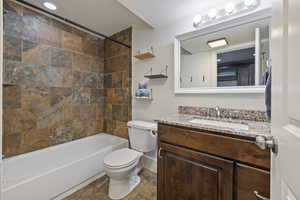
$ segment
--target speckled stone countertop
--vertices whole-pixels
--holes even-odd
[[[161,118],[156,120],[156,122],[169,125],[173,125],[180,126],[188,128],[203,130],[220,134],[237,138],[242,138],[246,139],[255,140],[255,137],[259,135],[267,136],[270,135],[271,129],[270,123],[268,122],[263,122],[253,121],[234,119],[233,120],[224,118],[219,118],[199,116],[191,115],[178,114],[176,115],[164,117]],[[203,124],[193,123],[189,122],[194,119],[199,119],[219,121],[226,122],[236,123],[248,125],[249,129],[247,130],[228,128],[221,127]]]

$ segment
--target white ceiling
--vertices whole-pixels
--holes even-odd
[[[48,1],[54,3],[58,9],[54,13],[83,25],[98,32],[102,33],[108,36],[125,29],[135,24],[145,24],[140,18],[136,16],[123,6],[116,1],[118,0],[24,0],[42,8],[44,8],[42,5],[43,2]]]
[[[227,1],[228,2],[239,2],[242,0],[229,0],[231,1],[225,0],[117,0],[135,14],[138,16],[151,26],[154,27],[159,27],[173,23],[182,18],[189,16],[194,15],[201,12],[207,12],[208,9],[214,8],[224,8]]]

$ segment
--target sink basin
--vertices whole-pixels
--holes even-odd
[[[237,123],[226,122],[218,121],[209,120],[199,119],[194,119],[188,122],[190,122],[191,123],[205,125],[221,127],[233,129],[244,130],[249,130],[249,126],[245,124]]]

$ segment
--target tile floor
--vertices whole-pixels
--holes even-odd
[[[141,179],[141,182],[137,188],[126,197],[125,196],[124,200],[156,200],[157,198],[156,178],[156,174],[144,169],[141,173],[140,175]],[[104,177],[97,180],[89,185],[66,198],[63,200],[110,200],[110,199],[107,194],[108,186],[108,177]]]

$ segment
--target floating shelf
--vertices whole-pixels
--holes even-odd
[[[146,52],[146,53],[135,55],[134,57],[140,60],[141,60],[152,58],[156,56],[154,54],[150,52]]]
[[[151,67],[150,70],[146,73],[144,75],[145,78],[152,79],[164,79],[168,78],[167,73],[168,65],[166,65],[165,69],[163,69],[160,73],[156,74],[152,74],[153,71]]]
[[[155,57],[153,47],[152,45],[151,47],[146,49],[140,50],[136,53],[138,54],[134,56],[136,58],[140,60],[148,59],[151,58]]]
[[[164,74],[155,74],[151,75],[146,75],[144,76],[145,78],[154,79],[168,78],[168,76]]]
[[[154,98],[146,97],[133,97],[137,100],[146,101],[152,101],[153,99]]]

